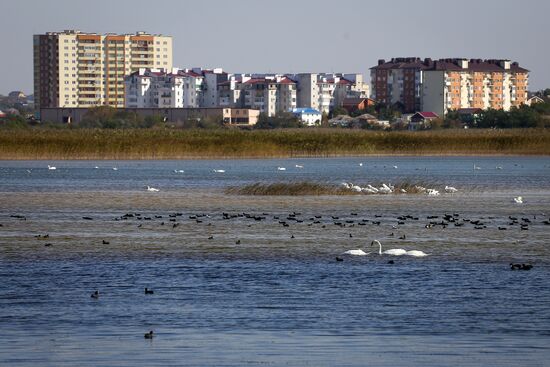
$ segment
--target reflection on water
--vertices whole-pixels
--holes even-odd
[[[248,197],[224,195],[223,188],[229,184],[279,180],[276,166],[294,167],[294,161],[117,162],[118,171],[106,170],[98,180],[87,166],[116,165],[103,162],[56,162],[61,177],[51,178],[41,171],[44,162],[2,162],[0,169],[0,320],[3,336],[0,345],[0,365],[33,366],[162,365],[235,366],[254,364],[335,366],[394,365],[426,366],[543,365],[550,356],[547,340],[550,335],[549,235],[548,215],[550,204],[547,158],[500,158],[398,158],[396,166],[429,167],[423,180],[459,186],[458,194],[430,197],[419,195],[332,197]],[[313,178],[323,181],[387,179],[393,158],[362,160],[366,167],[379,165],[381,173],[353,178],[357,160],[308,160],[294,179]],[[416,249],[432,254],[425,258],[395,257],[379,256],[369,242],[378,238],[386,248]],[[502,165],[508,173],[465,174],[466,164],[473,159],[481,166]],[[361,248],[373,254],[363,257],[345,257],[341,263],[334,260],[346,250]],[[170,167],[203,172],[184,179],[169,172]],[[509,262],[534,263],[532,271],[510,271]],[[221,177],[211,177],[211,166],[238,172]],[[159,193],[146,192],[142,184],[162,187]],[[142,335],[152,329],[158,335],[150,342]],[[525,204],[515,205],[510,198],[522,194]],[[100,290],[99,300],[89,297],[94,290]],[[323,173],[307,173],[313,164]],[[144,295],[144,287],[155,289],[153,295]],[[445,213],[454,218],[442,225]],[[491,190],[491,179],[499,188]]]

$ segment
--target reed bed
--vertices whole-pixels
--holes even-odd
[[[225,194],[234,195],[257,196],[310,196],[333,195],[384,195],[380,194],[358,192],[354,191],[341,185],[337,185],[328,183],[322,183],[305,181],[299,182],[256,183],[237,187],[230,187],[225,190]],[[423,194],[427,191],[420,189],[427,186],[425,183],[419,183],[403,182],[398,184],[394,185],[394,191],[391,195],[400,194]],[[379,187],[383,184],[378,183],[374,186]]]
[[[447,130],[412,132],[388,132],[335,129],[314,129],[259,130],[247,131],[230,129],[219,130],[130,129],[126,130],[32,128],[28,129],[0,129],[0,159],[172,159],[195,158],[242,158],[311,157],[378,155],[484,155],[550,155],[550,133],[544,129],[475,130]]]

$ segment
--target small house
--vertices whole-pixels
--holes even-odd
[[[417,130],[420,128],[425,128],[430,126],[430,122],[435,119],[439,118],[439,117],[436,113],[432,112],[418,112],[411,116],[409,126],[409,130]]]
[[[316,126],[320,125],[322,120],[322,116],[321,112],[315,109],[311,108],[296,108],[291,111],[304,125],[309,126]]]

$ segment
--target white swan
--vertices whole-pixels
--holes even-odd
[[[153,192],[157,192],[160,190],[158,189],[153,187],[147,186],[147,191]]]
[[[362,162],[358,164],[360,165],[358,166],[361,166],[362,168],[363,164]]]
[[[300,168],[301,169],[305,167],[302,165],[296,164],[295,166],[296,168]]]
[[[513,199],[515,203],[519,204],[523,204],[523,198],[520,196],[516,197],[513,198]]]
[[[221,169],[214,169],[213,172],[218,173],[225,173],[225,170]]]
[[[95,166],[94,169],[99,169],[99,167],[97,166]]]
[[[423,252],[424,251],[416,250],[408,250],[405,255],[416,257],[423,257],[431,255]]]
[[[455,187],[449,186],[445,186],[445,192],[450,193],[456,193],[458,191]]]
[[[48,165],[48,170],[56,170],[56,168],[57,167],[53,166]]]
[[[399,256],[407,254],[407,251],[403,249],[393,249],[382,251],[382,247],[381,243],[377,240],[373,240],[371,243],[371,246],[375,244],[379,245],[379,255],[384,255],[382,254],[388,255]]]
[[[354,250],[349,250],[344,252],[343,254],[357,256],[365,256],[371,254],[369,253],[371,252],[367,253],[360,249],[352,249]]]
[[[286,168],[284,167],[277,167],[277,170],[280,171],[286,171]]]
[[[113,167],[112,170],[116,171],[119,169],[117,167]]]
[[[178,170],[174,170],[174,173],[184,173],[184,170],[180,170],[182,169]]]

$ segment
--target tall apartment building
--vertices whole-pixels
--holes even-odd
[[[446,59],[438,60],[414,58],[395,58],[388,61],[380,60],[377,66],[371,68],[372,98],[386,104],[401,103],[405,112],[430,111],[442,115],[451,110],[456,110],[464,108],[497,109],[509,110],[512,106],[518,106],[526,102],[527,98],[528,78],[528,70],[520,67],[518,63],[507,60],[455,59]]]
[[[93,33],[83,33],[72,29],[61,32],[50,32],[33,37],[34,60],[34,87],[35,105],[37,109],[48,107],[89,107],[101,105],[109,105],[115,107],[124,107],[125,103],[124,77],[141,68],[172,68],[172,40],[171,36],[152,35],[141,32],[121,35],[111,34],[102,35]]]
[[[125,107],[132,108],[197,108],[201,106],[204,81],[203,75],[197,73],[190,69],[181,70],[177,68],[173,68],[169,71],[165,69],[146,69],[142,68],[125,78]]]

